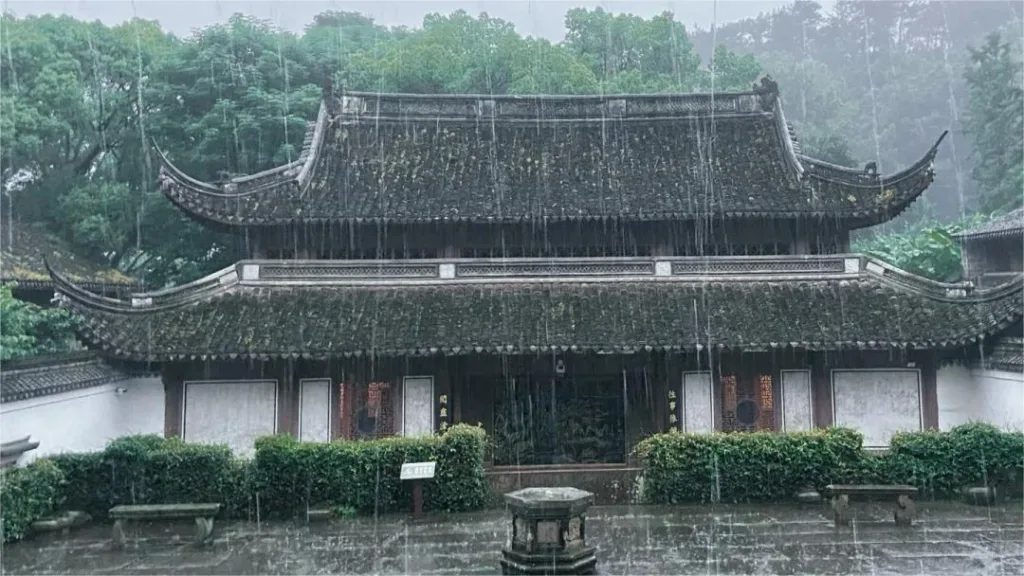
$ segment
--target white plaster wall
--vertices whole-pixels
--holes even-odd
[[[22,465],[39,457],[67,452],[100,451],[112,439],[131,434],[164,434],[164,417],[165,401],[163,385],[160,377],[140,377],[100,386],[37,398],[0,404],[0,439],[4,442],[28,436],[40,443],[37,449],[27,453],[19,460]],[[123,394],[116,394],[117,389],[125,389]]]
[[[782,394],[783,430],[788,432],[809,430],[813,427],[812,416],[811,389],[811,374],[809,370],[783,370],[781,374]]]
[[[185,382],[185,412],[183,418],[183,439],[188,442],[228,445],[237,455],[253,456],[255,452],[255,440],[260,437],[274,434],[276,430],[277,380],[260,380],[256,381],[197,381]]]
[[[305,379],[300,382],[300,397],[299,436],[301,441],[330,442],[330,389],[331,381],[327,379]]]
[[[682,397],[683,401],[683,431],[689,433],[709,433],[714,431],[712,376],[708,371],[701,373],[687,373],[683,375]]]
[[[411,437],[432,435],[434,431],[434,385],[433,378],[429,376],[404,377],[402,394],[403,398],[403,418],[402,431],[403,435]]]
[[[898,432],[920,430],[922,426],[922,410],[919,370],[895,369],[880,370],[832,370],[832,378],[835,425],[856,429],[864,433],[864,447],[887,447],[893,435]]]
[[[969,422],[984,422],[1008,430],[1024,430],[1024,373],[999,370],[989,370],[959,366],[945,366],[937,371],[937,396],[939,412],[939,427],[944,430]]]
[[[975,390],[975,383],[970,371],[966,366],[952,365],[939,368],[936,375],[936,387],[938,411],[938,422],[940,430],[948,430],[958,425],[977,419],[978,413]]]
[[[977,388],[976,402],[975,406],[978,414],[976,420],[989,423],[1007,430],[1024,430],[1024,373],[998,370],[988,370],[976,369],[971,371],[972,376]]]

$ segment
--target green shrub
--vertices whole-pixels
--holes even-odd
[[[862,436],[854,430],[833,428],[825,430],[784,434],[770,432],[697,435],[673,431],[648,437],[637,446],[636,451],[644,466],[644,500],[653,503],[772,501],[789,498],[802,487],[822,488],[855,467],[861,451]]]
[[[36,461],[25,467],[0,470],[0,534],[4,543],[20,539],[26,534],[33,522],[51,513],[61,504],[62,490],[65,480],[63,473],[53,462],[44,459]]]
[[[113,491],[112,468],[103,462],[103,452],[93,452],[91,453],[70,453],[55,455],[49,458],[63,473],[66,481],[64,487],[64,508],[68,510],[81,510],[96,519],[104,518],[111,507],[110,503],[114,500]]]
[[[424,507],[429,510],[462,511],[482,507],[486,500],[488,489],[483,470],[486,436],[481,428],[457,424],[441,436],[418,438],[388,438],[371,441],[338,441],[330,443],[304,443],[287,436],[260,438],[256,444],[254,483],[262,515],[291,516],[305,511],[307,506],[324,504],[366,512],[391,511],[407,507],[411,499],[411,483],[400,481],[399,474],[403,462],[437,461],[435,478],[424,482]]]
[[[1004,432],[985,424],[967,424],[947,432],[927,431],[894,435],[888,453],[873,454],[862,451],[862,436],[857,431],[839,428],[783,434],[769,432],[696,435],[673,431],[653,436],[640,443],[636,450],[644,467],[642,500],[654,503],[771,501],[788,499],[803,486],[820,490],[830,483],[883,484],[909,484],[917,486],[927,495],[937,497],[955,496],[962,487],[982,485],[1001,486],[1011,485],[1024,474],[1024,433]]]
[[[221,502],[228,513],[243,516],[247,513],[250,475],[245,462],[238,461],[227,447],[184,443],[176,439],[166,440],[157,436],[129,436],[114,440],[100,453],[68,454],[52,457],[67,479],[65,504],[70,509],[84,510],[96,518],[104,518],[111,507],[121,504],[147,504],[193,502]]]
[[[1024,469],[1024,432],[1004,432],[988,424],[972,423],[956,427],[947,432],[930,431],[898,434],[894,436],[886,456],[884,475],[891,479],[917,486],[927,494],[938,497],[955,495],[965,486],[1005,486],[1015,481]]]

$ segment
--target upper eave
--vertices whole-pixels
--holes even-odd
[[[816,350],[960,347],[984,338],[1021,319],[1023,278],[992,290],[972,291],[968,283],[947,284],[928,281],[859,255],[792,257],[640,258],[595,259],[410,261],[390,262],[344,261],[246,261],[188,285],[118,300],[85,292],[53,272],[63,303],[84,319],[80,334],[91,346],[124,360],[154,362],[196,358],[326,358],[339,356],[492,353],[528,353],[544,350],[615,352],[717,348],[765,349],[787,347]]]
[[[883,222],[900,213],[930,185],[938,142],[913,166],[889,177],[835,166],[797,154],[775,83],[766,78],[755,90],[737,93],[574,96],[411,95],[349,92],[323,100],[316,122],[312,122],[299,160],[283,167],[220,183],[201,182],[181,172],[161,153],[160,187],[169,199],[192,217],[219,228],[316,223],[556,222],[612,219],[641,222],[703,219],[707,217],[837,219],[853,229]],[[599,145],[601,158],[589,158],[589,149],[554,153],[545,148],[581,141],[580,134],[591,134]],[[655,131],[660,128],[673,136],[677,154],[650,154],[643,146],[664,146]],[[550,131],[547,142],[540,144],[515,140],[530,131]],[[459,152],[457,138],[470,139],[481,148],[479,153]],[[436,143],[441,133],[454,135],[454,144]],[[635,140],[634,158],[622,156]],[[445,146],[454,146],[447,159],[441,158]],[[424,130],[417,145],[414,127]]]

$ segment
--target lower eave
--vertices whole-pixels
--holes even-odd
[[[599,353],[717,349],[766,350],[780,347],[819,350],[959,347],[986,338],[1022,318],[1021,281],[970,296],[940,297],[905,288],[883,279],[863,276],[851,279],[692,282],[643,279],[556,281],[532,280],[459,283],[348,285],[236,284],[205,297],[198,295],[177,303],[145,309],[120,309],[113,300],[88,302],[70,286],[62,289],[64,303],[82,318],[81,335],[92,347],[126,360],[154,362],[188,359],[295,358],[321,359],[352,356],[398,356],[471,353],[530,354],[554,350]]]

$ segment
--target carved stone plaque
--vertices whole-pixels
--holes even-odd
[[[537,542],[540,544],[553,544],[557,545],[559,542],[559,523],[556,521],[538,521],[537,526]]]
[[[566,531],[564,535],[564,539],[566,544],[577,541],[581,538],[581,519],[578,517],[574,517],[568,521]]]

